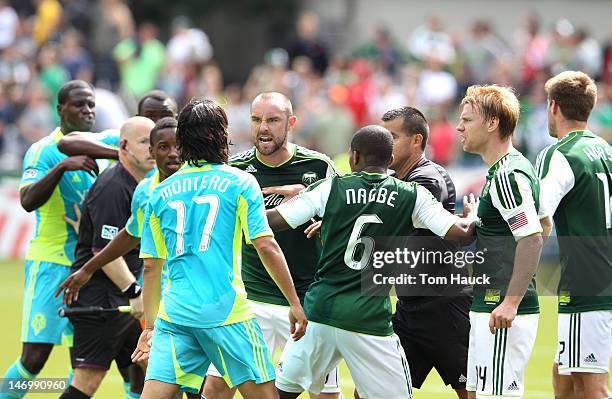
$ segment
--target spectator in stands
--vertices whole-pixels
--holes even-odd
[[[12,8],[7,0],[0,0],[0,50],[2,50],[13,44],[15,38],[17,27],[19,20],[16,11]]]
[[[288,47],[289,61],[293,62],[297,57],[304,56],[310,59],[315,72],[322,76],[327,69],[329,61],[328,52],[325,45],[319,36],[319,18],[314,12],[306,11],[298,17],[296,25],[296,38]]]
[[[147,22],[139,25],[137,38],[129,38],[125,39],[118,44],[112,52],[119,66],[121,86],[124,97],[128,105],[133,104],[134,100],[149,91],[155,88],[156,83],[163,66],[165,55],[165,47],[157,38],[157,28],[151,23]]]
[[[451,36],[445,31],[440,17],[434,14],[429,16],[426,23],[416,28],[410,37],[408,44],[408,48],[412,56],[418,60],[424,60],[425,57],[433,53],[437,55],[443,63],[447,64],[452,63],[455,56],[455,50],[451,40]]]

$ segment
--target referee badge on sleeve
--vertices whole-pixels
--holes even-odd
[[[114,226],[106,225],[102,225],[101,237],[105,239],[112,240],[118,233],[118,228]]]

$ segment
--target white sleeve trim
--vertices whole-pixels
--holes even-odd
[[[445,236],[450,228],[456,223],[459,217],[452,214],[443,208],[443,205],[424,187],[417,185],[417,196],[414,209],[412,215],[413,226],[416,228],[425,228],[431,231],[435,234],[441,237]]]
[[[493,205],[500,213],[502,217],[507,223],[516,241],[527,236],[543,231],[539,219],[535,206],[533,195],[529,181],[525,176],[519,173],[510,172],[513,173],[523,202],[518,207],[512,194],[512,198],[506,197],[506,199],[512,201],[513,207],[509,209],[503,206],[498,196],[496,184],[498,179],[492,179],[489,191]],[[510,193],[512,193],[512,189],[509,185]]]
[[[574,187],[575,179],[573,172],[565,156],[555,149],[551,158],[547,174],[540,182],[540,210],[538,214],[541,219],[547,216],[553,216],[559,204],[565,195]]]
[[[330,178],[317,185],[314,189],[302,191],[301,193],[275,208],[287,222],[291,228],[295,228],[305,223],[316,215],[320,217],[324,217],[325,208],[331,191],[332,179]]]

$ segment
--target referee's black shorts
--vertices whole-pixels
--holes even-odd
[[[455,389],[465,388],[467,379],[467,364],[470,326],[469,313],[472,300],[472,296],[465,296],[421,298],[415,301],[399,302],[392,320],[394,331],[399,337],[409,364],[413,388],[420,388],[432,368],[436,368],[444,383]]]
[[[94,368],[108,370],[114,359],[119,370],[132,364],[131,355],[135,349],[142,330],[139,321],[128,313],[106,313],[98,315],[76,316],[70,317],[74,330],[74,341],[70,353],[73,368]],[[96,303],[81,304],[81,306],[99,305],[105,307],[114,307],[128,304],[128,300],[121,297],[121,300],[104,301]],[[78,301],[81,302],[81,296]]]

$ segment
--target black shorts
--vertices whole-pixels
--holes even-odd
[[[467,364],[470,326],[469,313],[472,300],[471,296],[458,296],[456,297],[441,297],[424,300],[422,299],[417,302],[398,302],[396,312],[392,318],[394,331],[399,337],[409,364],[413,388],[420,388],[431,370],[434,366],[446,385],[450,385],[455,389],[465,388],[467,379]]]
[[[72,368],[94,368],[108,370],[114,359],[119,370],[132,364],[131,355],[135,349],[142,330],[139,322],[129,314],[118,313],[98,316],[87,316],[71,317],[70,319],[74,327],[74,345],[70,351]]]

